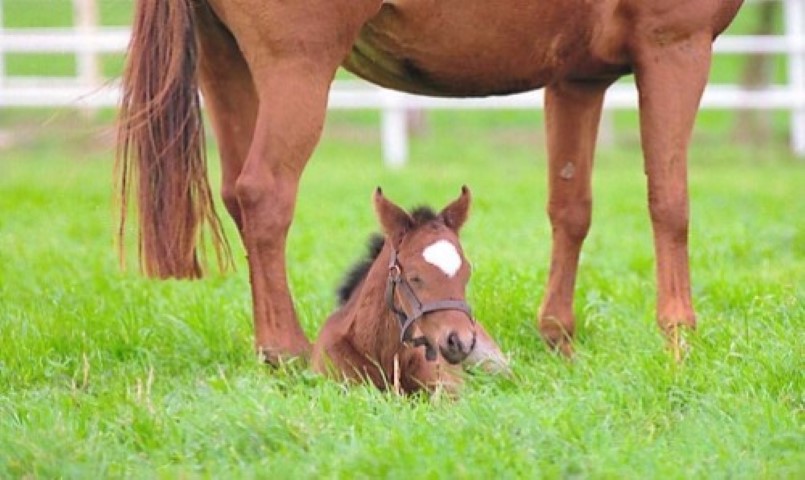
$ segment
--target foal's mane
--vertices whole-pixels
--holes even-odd
[[[385,240],[384,236],[378,233],[374,233],[369,236],[367,243],[367,253],[365,257],[354,263],[341,283],[337,290],[339,306],[343,306],[349,299],[355,291],[360,282],[366,277],[372,265],[379,255],[384,245]],[[421,206],[412,210],[410,214],[414,222],[412,230],[438,219],[438,215],[429,207],[425,206]]]

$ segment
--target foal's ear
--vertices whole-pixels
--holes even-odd
[[[394,246],[398,246],[406,232],[412,227],[414,222],[410,215],[401,208],[384,197],[381,189],[379,186],[374,193],[374,204],[377,215],[382,228],[385,234],[391,241]]]
[[[443,209],[440,214],[446,226],[447,226],[456,232],[458,232],[465,222],[468,216],[471,197],[470,189],[465,185],[462,186],[461,195],[455,200]]]

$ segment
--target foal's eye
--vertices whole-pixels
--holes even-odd
[[[413,285],[419,287],[423,285],[424,281],[420,276],[416,275],[413,275],[409,278],[409,282]]]

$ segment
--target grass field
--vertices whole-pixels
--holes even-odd
[[[111,199],[111,144],[102,122],[87,130],[67,112],[44,119],[19,112],[5,126],[30,124],[28,139],[0,153],[0,478],[186,477],[327,478],[795,478],[805,477],[805,195],[805,165],[776,150],[744,150],[704,132],[691,156],[691,250],[694,290],[700,323],[689,358],[680,366],[672,362],[654,323],[654,264],[639,149],[628,141],[597,156],[594,223],[583,254],[577,295],[578,355],[571,363],[544,350],[533,323],[547,272],[550,230],[545,214],[545,170],[537,114],[435,114],[429,135],[413,141],[411,165],[399,173],[381,167],[372,116],[336,114],[304,178],[289,248],[291,281],[300,319],[311,337],[335,304],[333,290],[343,271],[363,250],[365,236],[376,228],[369,196],[377,184],[404,206],[424,202],[442,206],[466,182],[476,198],[462,241],[475,269],[469,298],[478,316],[513,359],[511,378],[471,377],[459,400],[397,397],[366,387],[346,388],[294,366],[272,371],[253,358],[248,284],[243,252],[227,222],[238,260],[237,273],[194,282],[154,282],[118,269],[113,243],[115,219]]]

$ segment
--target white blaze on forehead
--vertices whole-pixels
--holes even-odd
[[[461,267],[462,261],[457,249],[452,243],[446,240],[442,239],[424,249],[422,254],[425,261],[437,267],[450,277],[453,277]]]

